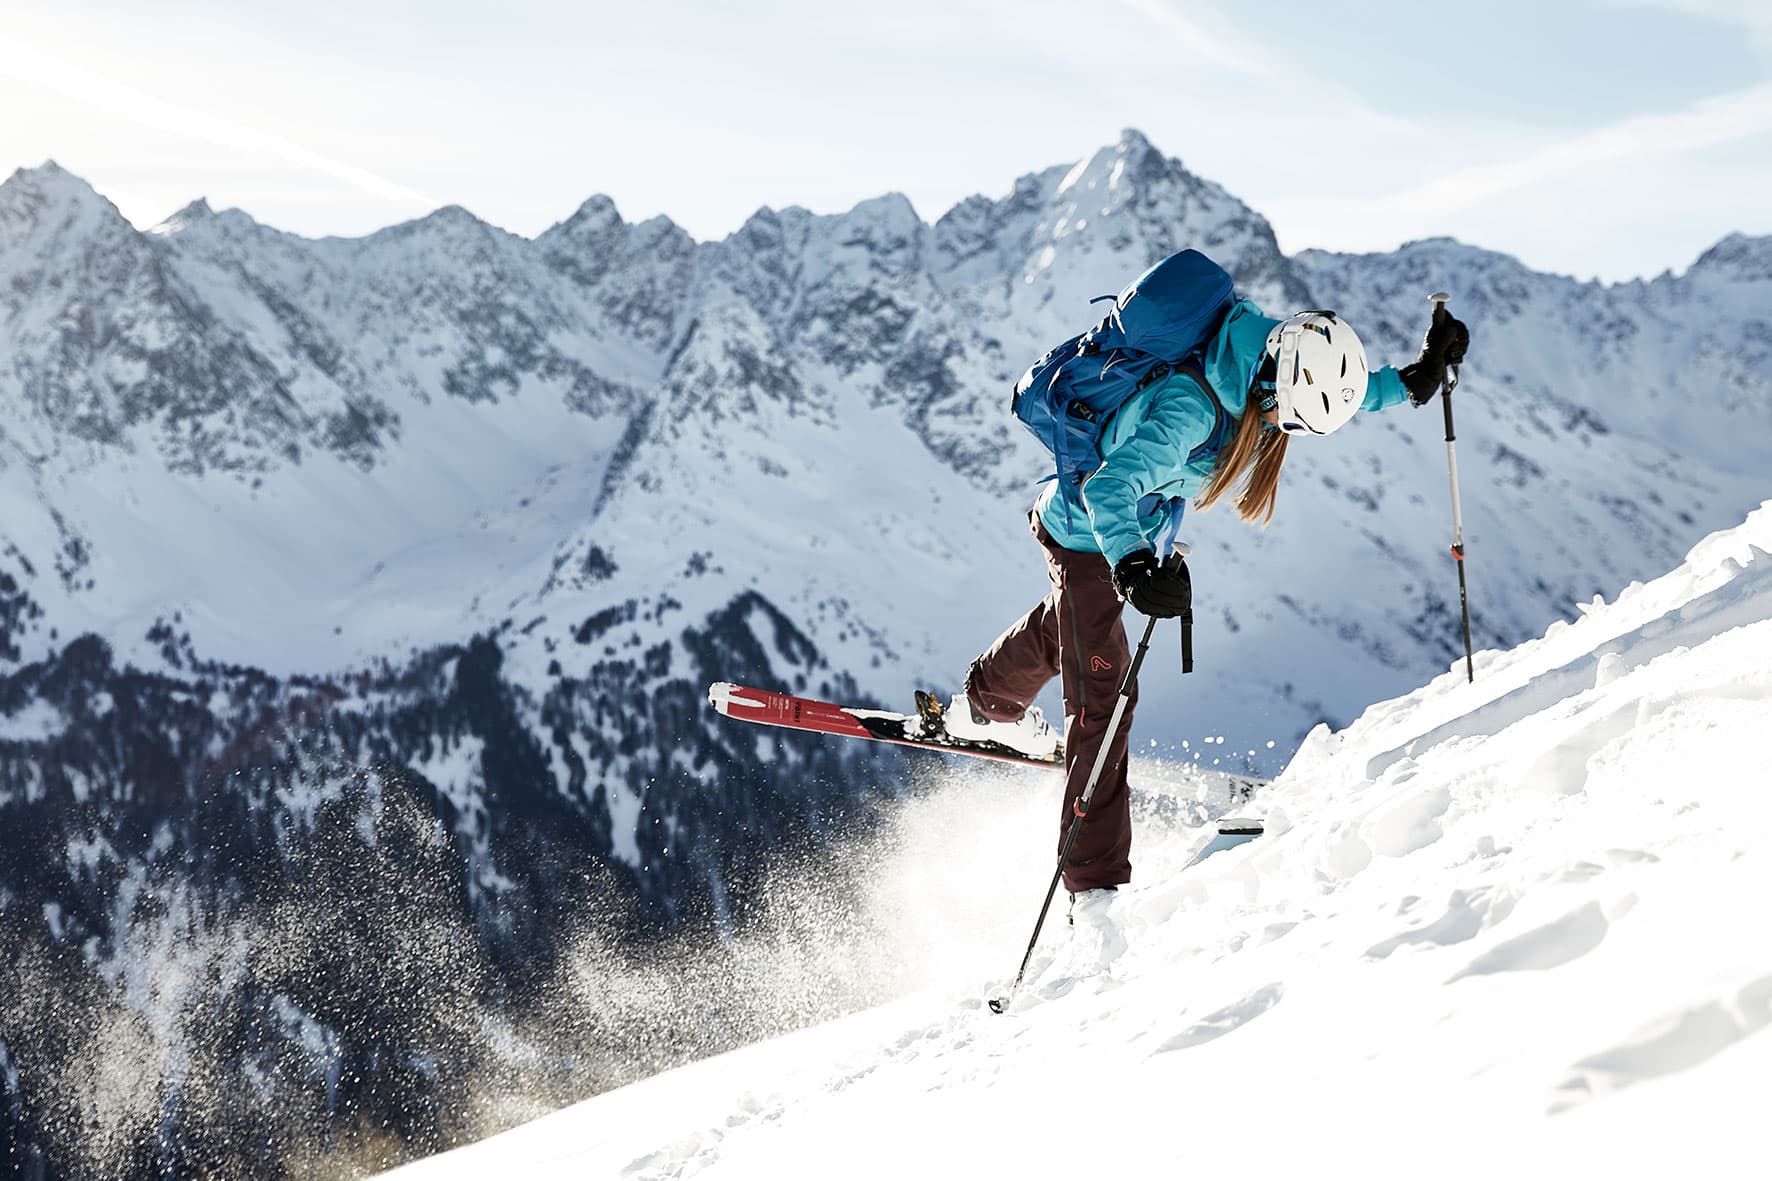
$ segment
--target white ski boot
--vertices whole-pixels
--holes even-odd
[[[993,742],[1034,758],[1049,758],[1057,748],[1060,739],[1037,707],[1030,707],[1017,722],[994,722],[975,708],[965,693],[955,694],[942,716],[948,734],[954,738],[970,741]]]
[[[1070,894],[1071,905],[1069,918],[1078,938],[1089,940],[1094,945],[1085,949],[1085,954],[1094,961],[1096,967],[1105,969],[1127,950],[1127,941],[1113,912],[1113,905],[1117,897],[1117,888],[1110,886]]]

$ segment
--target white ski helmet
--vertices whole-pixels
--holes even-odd
[[[1277,409],[1279,430],[1327,436],[1353,418],[1364,400],[1369,375],[1364,347],[1352,328],[1330,311],[1305,311],[1289,317],[1271,329],[1266,342],[1267,363],[1262,366],[1257,384],[1261,410]]]

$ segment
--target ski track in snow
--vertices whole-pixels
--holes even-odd
[[[1210,835],[1184,826],[1136,850],[1139,881],[1114,901],[1120,941],[1066,928],[1061,894],[1023,989],[1007,1017],[981,1003],[1003,980],[934,978],[926,991],[869,1012],[671,1072],[400,1172],[409,1181],[445,1181],[502,1172],[535,1177],[777,1177],[848,1176],[1055,1174],[1110,1164],[1139,1175],[1249,1166],[1246,1143],[1213,1132],[1251,1119],[1263,1131],[1260,1172],[1277,1176],[1349,1152],[1364,1176],[1475,1176],[1529,1160],[1534,1175],[1713,1170],[1736,1176],[1760,1133],[1755,1118],[1772,1057],[1772,931],[1759,912],[1772,890],[1772,758],[1764,741],[1772,700],[1772,501],[1738,529],[1706,539],[1682,568],[1510,653],[1486,653],[1476,685],[1450,675],[1408,697],[1378,705],[1340,735],[1320,729],[1249,809],[1266,815],[1265,836],[1196,861]],[[1020,924],[1010,915],[980,931],[1012,969]],[[1483,1152],[1449,1157],[1446,1148],[1476,1136]]]

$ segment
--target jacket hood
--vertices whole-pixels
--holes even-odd
[[[1279,321],[1266,315],[1252,301],[1245,299],[1234,304],[1207,347],[1202,362],[1204,372],[1225,411],[1240,420],[1245,410],[1249,390],[1256,371],[1265,355],[1266,341],[1271,330]]]

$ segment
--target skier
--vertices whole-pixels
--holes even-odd
[[[1363,346],[1352,328],[1330,311],[1305,311],[1280,321],[1266,316],[1253,302],[1240,299],[1208,338],[1197,374],[1210,386],[1210,394],[1180,369],[1131,395],[1100,430],[1100,467],[1076,488],[1049,481],[1028,516],[1031,530],[1045,552],[1052,590],[971,664],[963,688],[945,709],[944,723],[953,737],[996,742],[1036,756],[1051,756],[1059,739],[1033,702],[1054,676],[1062,677],[1067,782],[1060,825],[1060,845],[1100,749],[1130,656],[1121,618],[1123,602],[1156,619],[1191,611],[1189,575],[1162,562],[1189,497],[1203,510],[1228,497],[1240,519],[1265,525],[1273,517],[1280,474],[1292,436],[1329,435],[1362,410],[1384,410],[1404,400],[1424,406],[1437,390],[1448,366],[1461,362],[1470,337],[1464,325],[1449,315],[1435,318],[1415,363],[1369,371]],[[1102,924],[1116,887],[1131,880],[1131,837],[1127,760],[1133,692],[1069,860],[1062,871],[1075,922]]]

